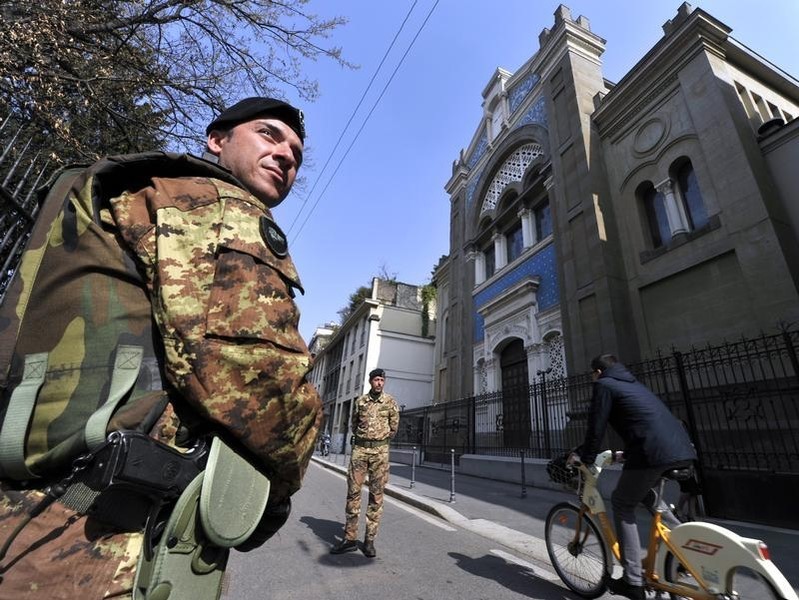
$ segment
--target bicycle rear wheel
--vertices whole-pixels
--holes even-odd
[[[728,592],[731,596],[743,600],[776,600],[780,599],[771,584],[758,573],[746,567],[736,567],[729,574],[728,579],[729,583]],[[670,582],[684,585],[693,590],[697,590],[699,587],[693,578],[687,572],[673,554],[668,553],[665,562],[665,579]],[[670,594],[672,600],[690,600],[689,597],[676,594]]]
[[[602,537],[596,525],[589,518],[580,516],[579,509],[570,503],[560,503],[550,510],[545,523],[545,541],[550,560],[558,575],[569,589],[586,598],[595,598],[602,595],[606,590],[605,578],[607,559],[607,550]]]
[[[730,576],[730,586],[729,591],[736,594],[736,597],[742,600],[753,600],[757,599],[770,600],[776,600],[780,598],[770,583],[760,574],[746,567],[736,567]]]

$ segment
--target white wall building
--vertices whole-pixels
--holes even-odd
[[[379,366],[386,372],[386,392],[393,395],[403,410],[429,405],[433,397],[433,370],[435,297],[426,297],[425,287],[374,278],[370,297],[364,300],[336,331],[329,327],[317,330],[309,345],[315,356],[315,364],[308,378],[318,389],[323,401],[325,418],[322,429],[331,432],[333,451],[339,451],[349,443],[350,431],[349,418],[353,401],[369,390],[368,373]]]

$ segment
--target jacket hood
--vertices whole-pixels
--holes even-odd
[[[623,364],[619,363],[615,363],[602,372],[600,378],[610,378],[621,381],[628,382],[636,382],[635,378]]]

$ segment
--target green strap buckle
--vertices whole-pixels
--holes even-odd
[[[22,380],[14,390],[10,398],[7,413],[0,434],[0,469],[4,475],[16,480],[26,480],[36,477],[25,465],[25,445],[28,426],[39,392],[44,382],[48,364],[48,353],[37,353],[26,355]]]

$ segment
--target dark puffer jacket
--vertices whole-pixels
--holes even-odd
[[[663,466],[696,459],[696,453],[685,428],[660,399],[641,383],[619,362],[604,370],[594,385],[588,428],[584,443],[580,450],[581,461],[589,463],[594,462],[609,423],[624,441],[625,468],[641,468]]]

